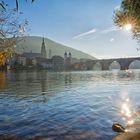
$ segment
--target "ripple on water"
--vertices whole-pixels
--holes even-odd
[[[138,100],[140,96],[138,90],[140,87],[139,83],[140,79],[140,72],[138,72],[132,76],[127,77],[125,73],[101,72],[75,72],[67,73],[69,72],[55,73],[44,72],[22,72],[16,73],[12,72],[6,76],[7,80],[5,87],[0,94],[0,134],[16,135],[27,138],[42,137],[46,137],[50,140],[61,140],[65,139],[70,140],[110,140],[115,133],[111,129],[113,122],[119,122],[123,123],[120,113],[120,106],[125,96],[129,96],[132,101],[136,102],[135,106],[140,106]]]

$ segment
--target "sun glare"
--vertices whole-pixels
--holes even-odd
[[[124,29],[128,31],[132,30],[132,25],[130,24],[126,24],[125,26],[124,24]]]
[[[131,110],[131,106],[129,101],[131,100],[128,98],[127,97],[121,107],[121,110],[123,122],[124,120],[127,125],[128,126],[132,126],[135,122],[135,121],[133,117],[133,113],[135,113]]]

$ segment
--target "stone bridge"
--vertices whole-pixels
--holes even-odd
[[[109,59],[105,59],[91,60],[84,63],[86,64],[84,64],[87,69],[88,70],[92,70],[94,66],[98,63],[100,63],[102,71],[103,70],[109,70],[110,65],[114,62],[118,62],[120,65],[120,70],[125,70],[129,69],[129,65],[134,61],[136,60],[140,60],[140,57],[134,57],[132,58],[123,58]]]

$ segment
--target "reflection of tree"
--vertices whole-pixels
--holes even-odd
[[[10,98],[15,98],[24,100],[31,99],[34,101],[32,102],[46,102],[48,101],[50,97],[56,96],[56,94],[58,94],[62,91],[63,91],[65,87],[63,86],[66,84],[70,85],[68,84],[72,83],[72,73],[64,73],[48,72],[44,70],[45,71],[15,71],[17,72],[12,71],[8,72],[8,76],[6,78],[5,74],[7,73],[1,72],[0,75],[0,90],[6,88],[9,92]]]
[[[42,97],[40,98],[44,98],[39,101],[43,102],[47,102],[48,99],[46,97],[46,91],[48,90],[47,83],[48,85],[47,80],[47,72],[45,71],[41,71],[43,72],[37,72],[37,79],[39,79],[41,87],[41,90],[42,94],[41,92]]]
[[[6,87],[6,76],[5,72],[0,72],[0,89],[5,89]]]
[[[40,74],[40,78],[41,90],[43,92],[47,91],[47,72],[46,71],[42,71]]]
[[[65,84],[69,84],[72,83],[71,73],[69,73],[65,75]]]

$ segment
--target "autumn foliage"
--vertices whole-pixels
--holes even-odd
[[[12,57],[14,53],[14,48],[13,47],[16,43],[16,39],[12,38],[11,38],[4,40],[2,42],[2,38],[1,40],[0,47],[1,45],[0,50],[0,66],[4,66],[6,62],[7,59]]]
[[[22,15],[23,13],[18,11],[15,9],[9,9],[8,4],[6,4],[3,2],[4,3],[0,3],[3,7],[4,8],[0,10],[0,66],[3,65],[5,65],[6,60],[11,58],[13,56],[14,52],[14,47],[17,43],[18,38],[24,36],[25,34],[25,28],[28,23],[27,20],[22,20]]]

